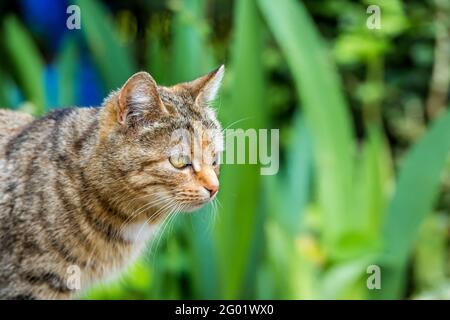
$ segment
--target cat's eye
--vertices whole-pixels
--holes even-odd
[[[217,153],[214,157],[212,164],[212,166],[217,166],[219,163],[219,156]]]
[[[175,168],[180,169],[182,169],[190,165],[191,165],[191,160],[189,156],[187,155],[173,155],[169,157],[170,164],[171,163]]]

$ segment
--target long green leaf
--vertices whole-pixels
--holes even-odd
[[[217,233],[220,273],[223,297],[227,299],[245,296],[244,291],[248,293],[249,285],[254,282],[255,273],[249,271],[254,265],[258,249],[254,246],[255,240],[261,233],[264,206],[259,204],[260,200],[260,174],[258,166],[246,164],[224,165],[222,170],[220,199],[222,206],[220,217],[217,226]],[[220,114],[221,118],[225,124],[239,121],[239,127],[256,129],[265,127],[265,94],[264,73],[261,59],[262,43],[262,24],[256,8],[255,0],[237,2],[235,7],[234,36],[234,43],[232,54],[231,71],[227,75],[231,78],[230,95],[228,99],[222,99]]]
[[[182,2],[181,6],[176,10],[174,18],[172,51],[170,68],[163,68],[166,72],[171,71],[170,83],[192,80],[211,70],[215,67],[212,62],[212,55],[206,44],[206,34],[202,28],[206,6],[206,0],[188,0]],[[211,233],[213,221],[210,207],[207,207],[183,220],[183,226],[189,242],[188,247],[190,266],[189,270],[193,288],[193,296],[197,298],[207,298],[218,297],[217,271],[214,246]],[[154,50],[156,61],[163,61],[161,47],[159,51]]]
[[[390,181],[391,167],[387,151],[387,147],[380,131],[377,127],[373,127],[368,130],[368,137],[362,146],[362,150],[355,168],[355,176],[354,189],[352,193],[353,197],[353,205],[354,215],[359,217],[351,222],[353,231],[349,233],[341,241],[341,247],[345,249],[345,257],[349,259],[358,258],[380,249],[380,233],[387,201],[387,192]]]
[[[268,197],[269,210],[271,215],[291,237],[295,237],[300,233],[303,214],[309,199],[309,194],[312,172],[312,138],[303,118],[299,112],[295,118],[292,136],[287,147],[288,152],[286,162],[282,167],[282,172],[277,175],[266,177],[265,179]]]
[[[210,70],[212,63],[212,58],[210,50],[207,46],[206,41],[203,41],[207,33],[206,25],[202,17],[206,7],[205,1],[195,1],[189,0],[180,2],[181,6],[178,10],[175,16],[173,26],[174,33],[172,57],[172,81],[177,82],[192,80],[192,77],[197,76]]]
[[[426,215],[431,212],[437,196],[440,180],[440,176],[450,152],[450,112],[449,111],[434,123],[428,131],[412,148],[405,158],[400,171],[395,194],[389,206],[383,233],[384,243],[384,250],[380,261],[383,273],[382,288],[379,292],[374,293],[375,297],[392,299],[400,298],[404,289],[405,271],[406,263],[418,234],[419,227]]]
[[[32,112],[35,116],[43,113],[45,104],[44,79],[43,73],[44,65],[39,52],[31,37],[21,23],[13,16],[8,16],[4,22],[4,42],[5,50],[11,63],[11,70],[14,77],[18,83],[26,98],[33,103],[34,107]]]
[[[0,67],[0,108],[4,108],[8,106],[8,92],[6,86],[6,81],[4,72]]]
[[[126,47],[120,44],[114,25],[103,6],[98,1],[92,0],[75,0],[75,2],[80,8],[82,13],[81,22],[81,28],[86,39],[96,65],[106,86],[106,91],[120,87],[136,69],[136,67]]]
[[[302,3],[292,0],[273,1],[269,0],[259,0],[260,8],[271,30],[287,61],[296,83],[297,93],[301,98],[306,115],[306,119],[314,139],[315,156],[319,181],[318,185],[320,202],[323,213],[325,243],[330,253],[339,254],[338,246],[340,238],[353,227],[347,223],[358,217],[353,217],[350,209],[351,203],[354,146],[352,139],[353,129],[344,99],[340,90],[340,83],[335,70],[328,56],[322,41]]]
[[[68,38],[66,42],[65,42],[59,55],[57,58],[58,82],[58,87],[59,93],[58,106],[62,107],[65,106],[73,106],[75,103],[75,94],[76,72],[78,53],[76,46],[75,39],[73,38]]]
[[[169,61],[173,58],[168,54],[167,49],[163,46],[162,41],[157,34],[152,34],[150,30],[147,36],[147,45],[146,68],[148,71],[154,78],[159,84],[168,84],[170,77],[169,67],[170,67]]]
[[[280,192],[278,199],[281,199],[280,207],[285,209],[286,218],[285,227],[290,230],[292,235],[297,235],[301,229],[301,221],[308,201],[310,196],[310,192],[311,180],[313,168],[312,164],[313,160],[312,151],[312,138],[309,129],[306,125],[303,117],[298,113],[295,119],[293,130],[294,134],[288,146],[288,151],[285,176],[286,181],[280,183],[286,183],[284,188],[281,184],[277,190],[284,190],[284,192]],[[281,212],[275,210],[279,215]]]

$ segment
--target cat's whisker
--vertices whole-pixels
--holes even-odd
[[[150,252],[156,251],[158,247],[162,237],[168,221],[175,210],[171,209],[168,214],[164,217],[164,219],[159,228],[157,235],[152,244]],[[173,203],[170,204],[173,205]]]
[[[170,198],[168,197],[158,197],[153,201],[151,202],[146,204],[139,208],[129,216],[127,220],[123,222],[120,228],[120,232],[122,232],[124,227],[128,224],[133,222],[131,221],[136,218],[143,212],[149,208],[153,206],[155,206],[170,200]],[[149,220],[152,218],[150,216]]]
[[[214,219],[216,208],[214,199],[210,202],[209,209],[209,216],[210,216],[214,217],[212,219],[208,219],[209,223],[208,221],[207,228],[208,232],[211,232],[213,228],[214,224]]]
[[[219,211],[219,207],[222,208],[222,206],[218,197],[215,197],[213,200],[213,201],[215,208],[212,219],[213,224],[215,225],[220,217]]]
[[[139,238],[139,236],[145,225],[152,219],[155,214],[151,216],[150,216],[141,227],[138,232],[136,238]],[[171,202],[168,203],[164,206],[160,208],[157,212],[163,212],[167,209],[170,208]]]
[[[175,210],[174,216],[172,220],[173,221],[169,221],[169,227],[168,234],[170,234],[172,232],[176,218],[180,212],[181,212],[184,205],[182,204],[177,204],[177,208]]]
[[[248,120],[253,118],[255,117],[245,117],[240,119],[239,119],[226,126],[226,127],[221,130],[222,133],[226,132],[224,131],[230,128],[234,125],[246,120]]]

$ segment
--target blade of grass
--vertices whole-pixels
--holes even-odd
[[[206,7],[206,1],[195,1],[189,0],[177,3],[182,7],[176,8],[176,13],[173,25],[174,35],[172,57],[172,81],[179,82],[192,80],[192,78],[210,70],[212,64],[212,55],[204,40],[208,33],[208,28],[203,18],[203,13]]]
[[[206,1],[188,0],[179,3],[180,7],[174,7],[175,13],[173,27],[173,37],[171,61],[170,68],[164,68],[166,72],[170,71],[170,83],[192,80],[214,69],[212,54],[207,45],[206,33],[204,20]],[[194,297],[201,299],[218,297],[217,270],[211,231],[212,222],[211,208],[207,207],[192,215],[187,216],[183,224],[183,228],[187,235],[190,266],[189,271],[191,276]],[[154,53],[157,54],[155,63],[164,59],[161,55],[164,51],[155,42]]]
[[[113,23],[105,8],[99,1],[91,0],[75,0],[75,2],[80,8],[82,13],[81,28],[93,57],[96,66],[106,87],[106,91],[120,87],[137,68],[126,47],[119,43],[117,32]]]
[[[348,223],[352,225],[352,232],[348,232],[341,240],[342,248],[345,248],[345,252],[342,252],[343,258],[350,259],[365,256],[371,252],[377,251],[380,247],[380,233],[387,200],[387,192],[390,180],[391,165],[389,161],[386,144],[378,127],[372,126],[368,131],[368,138],[363,144],[361,153],[355,167],[355,177],[353,195],[353,204],[354,216],[358,215],[359,219]]]
[[[359,217],[353,215],[350,209],[351,203],[354,146],[352,138],[353,130],[346,104],[340,89],[340,83],[335,69],[327,55],[324,45],[302,3],[291,0],[272,1],[268,0],[258,0],[259,6],[271,30],[287,61],[296,83],[297,92],[302,101],[307,121],[314,139],[314,147],[318,178],[319,199],[323,216],[325,245],[329,252],[339,256],[339,242],[341,237],[353,227],[350,223]]]
[[[5,75],[3,70],[1,68],[0,71],[0,108],[4,108],[8,106],[8,93],[6,83]]]
[[[314,281],[314,271],[303,260],[296,247],[296,243],[301,235],[303,218],[309,198],[309,193],[312,174],[312,139],[303,117],[299,111],[295,117],[291,138],[287,146],[287,157],[285,165],[281,165],[282,171],[278,175],[266,177],[264,194],[266,195],[269,208],[269,218],[265,228],[268,265],[273,274],[272,295],[265,298],[282,298],[286,299],[311,298],[306,293],[310,283]],[[301,282],[293,281],[293,278],[301,278]],[[301,269],[301,274],[297,275]]]
[[[65,106],[71,106],[75,105],[75,79],[77,63],[78,53],[77,47],[75,42],[73,38],[69,38],[63,45],[62,49],[58,57],[56,62],[57,66],[58,76],[59,101],[58,106],[62,107]]]
[[[372,295],[376,298],[383,298],[390,299],[401,298],[405,283],[405,270],[408,258],[418,234],[419,228],[426,214],[431,212],[437,196],[440,180],[440,176],[450,152],[450,112],[447,112],[432,124],[431,128],[424,135],[411,149],[407,155],[401,167],[394,196],[387,210],[387,215],[383,230],[384,247],[380,260],[383,274],[382,283],[382,289]]]
[[[309,199],[310,187],[311,182],[313,165],[312,138],[308,128],[305,123],[303,116],[299,113],[296,117],[293,130],[293,136],[288,146],[288,150],[286,166],[286,172],[284,172],[285,182],[280,182],[285,186],[279,185],[278,190],[285,190],[276,198],[281,200],[279,209],[285,207],[286,219],[284,223],[286,230],[290,230],[290,235],[297,235],[301,229],[301,223],[306,206]]]
[[[415,294],[438,287],[446,281],[446,272],[448,263],[448,232],[450,225],[448,218],[444,212],[427,216],[421,227],[417,242],[417,246],[414,251],[414,277],[416,285]]]
[[[222,291],[222,298],[228,299],[242,297],[252,289],[248,285],[256,282],[256,273],[249,271],[255,263],[259,251],[254,241],[261,233],[264,210],[257,210],[265,205],[260,203],[260,174],[258,166],[246,164],[222,166],[220,200],[223,205],[217,226],[217,251],[219,256],[220,276]],[[238,1],[235,6],[234,23],[234,41],[232,51],[232,61],[227,74],[231,79],[229,90],[230,96],[223,100],[220,112],[220,116],[224,124],[242,120],[238,126],[244,129],[250,128],[255,129],[267,127],[265,116],[266,112],[264,70],[261,59],[262,45],[262,23],[258,14],[255,1]]]
[[[366,287],[366,269],[371,263],[373,257],[369,256],[365,256],[357,259],[352,259],[334,266],[325,273],[320,282],[320,299],[336,300],[337,299],[363,299]]]
[[[31,37],[25,28],[15,16],[8,16],[4,21],[3,42],[7,56],[10,62],[11,72],[21,89],[26,98],[34,105],[32,112],[35,116],[44,113],[45,99],[44,82],[43,74],[44,64],[38,50]]]
[[[171,57],[168,53],[166,48],[164,48],[161,39],[156,35],[151,34],[151,31],[148,32],[150,33],[147,37],[147,48],[146,67],[149,72],[159,84],[168,84],[169,78],[170,78],[169,73],[170,62]]]

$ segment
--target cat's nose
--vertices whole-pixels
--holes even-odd
[[[219,181],[216,174],[212,169],[209,168],[205,168],[198,172],[198,176],[199,182],[209,193],[210,197],[212,197],[218,192],[219,186]]]
[[[218,191],[218,185],[212,185],[208,186],[204,186],[205,189],[210,193],[210,197],[213,197]]]

